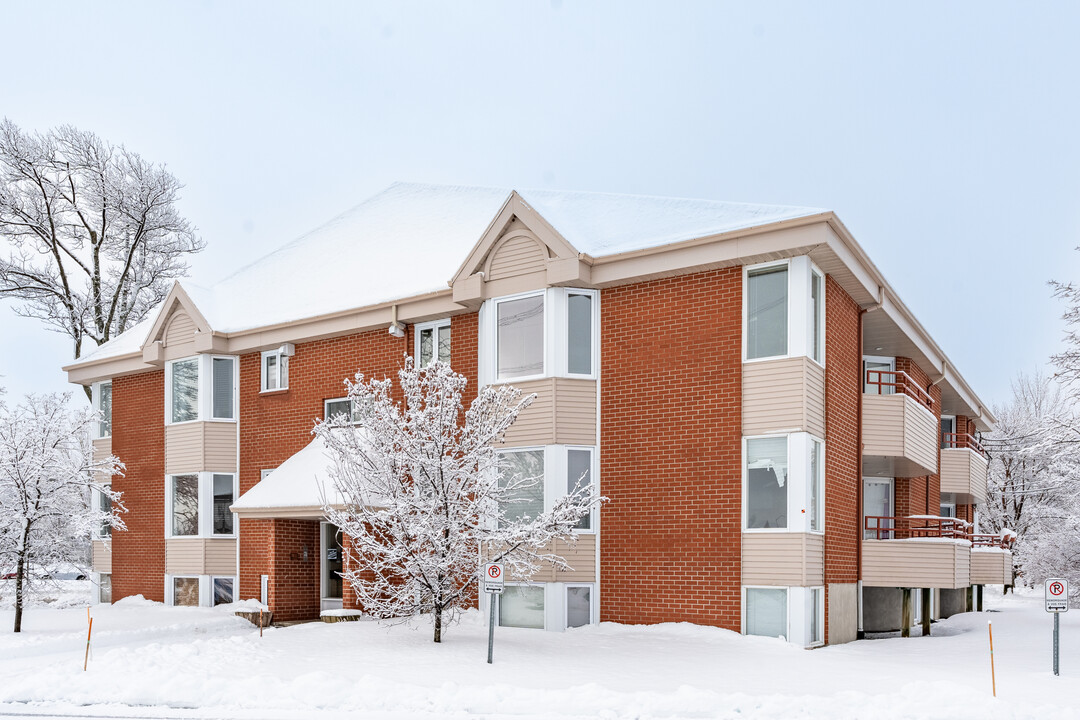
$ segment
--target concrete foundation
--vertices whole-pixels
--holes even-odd
[[[899,630],[901,625],[902,603],[902,592],[900,588],[864,587],[862,591],[863,595],[863,632],[891,632]]]
[[[834,583],[827,586],[828,599],[828,644],[839,644],[852,641],[857,638],[858,622],[857,612],[858,588],[857,584],[846,584]]]
[[[959,589],[941,589],[939,599],[939,617],[946,618],[966,611],[966,600],[967,588]]]

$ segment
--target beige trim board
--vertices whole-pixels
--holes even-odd
[[[234,506],[230,508],[240,519],[297,519],[320,520],[325,519],[325,512],[323,506],[307,506],[264,508],[238,508]],[[346,505],[333,505],[332,508],[336,510],[344,510]]]
[[[806,586],[812,587],[824,585],[824,535],[814,533],[789,533],[771,532],[749,533],[743,532],[741,544],[741,581],[743,585]]]
[[[971,547],[963,542],[947,540],[873,540],[867,539],[863,541],[862,560],[862,584],[867,587],[962,588],[969,585]]]

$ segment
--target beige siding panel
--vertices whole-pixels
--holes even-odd
[[[547,254],[541,242],[530,234],[518,234],[501,241],[494,251],[489,263],[487,277],[490,281],[527,274],[546,270]]]
[[[567,570],[558,570],[550,564],[542,565],[538,572],[529,579],[533,582],[596,582],[596,549],[597,537],[595,533],[575,534],[576,541],[555,540],[541,548],[540,553],[553,553],[563,558],[571,568]],[[498,548],[493,548],[488,552],[484,552],[485,560],[498,554]],[[524,581],[519,577],[509,577],[507,581],[514,582]]]
[[[207,574],[235,576],[237,567],[237,540],[230,538],[204,539],[205,569]]]
[[[165,568],[167,574],[192,575],[205,574],[205,540],[198,538],[167,538],[165,542],[166,546],[166,559]]]
[[[112,454],[111,445],[111,437],[109,438],[101,438],[92,440],[93,451],[92,455],[94,462],[101,462]]]
[[[205,469],[203,465],[203,423],[193,422],[177,425],[165,425],[165,474],[172,474],[198,472]]]
[[[936,416],[926,408],[907,396],[903,396],[905,401],[905,431],[904,435],[905,449],[904,456],[925,468],[930,469],[932,473],[937,473],[938,467],[937,457],[940,446],[940,422]]]
[[[185,312],[177,311],[172,317],[166,327],[162,337],[164,350],[164,359],[171,360],[186,357],[195,353],[194,338],[196,326],[193,320]]]
[[[974,505],[986,502],[988,462],[983,455],[967,448],[948,448],[941,450],[940,472],[941,480],[941,491],[969,496],[974,500]]]
[[[939,426],[937,419],[931,412],[911,398],[902,394],[884,395],[864,394],[862,398],[863,416],[863,455],[904,458],[920,466],[929,473],[937,473],[937,461]]]
[[[555,381],[555,414],[554,418],[556,443],[576,445],[595,445],[597,436],[597,381],[576,379],[558,378]]]
[[[768,361],[744,363],[742,367],[742,426],[744,435],[758,435],[781,430],[803,430],[805,420],[805,365],[802,358],[795,357]]]
[[[92,568],[94,572],[109,574],[112,572],[112,557],[111,546],[104,541],[100,540],[92,540]]]
[[[820,438],[825,438],[825,372],[823,368],[808,358],[804,358],[806,383],[805,388],[806,395],[805,404],[805,429],[812,434]]]
[[[547,378],[513,384],[525,394],[536,393],[537,397],[508,430],[505,439],[505,447],[521,447],[552,444],[596,445],[596,381],[561,378]]]
[[[204,470],[235,473],[237,469],[237,424],[232,422],[205,422],[204,427]]]
[[[966,587],[968,583],[970,550],[967,545],[950,541],[894,540],[864,540],[862,557],[863,585],[871,587],[918,587],[955,588]]]
[[[819,586],[824,584],[824,535],[805,533],[743,533],[742,538],[741,561],[742,585]]]
[[[983,504],[987,501],[988,487],[988,461],[984,455],[968,450],[971,455],[970,475],[971,489],[971,493],[975,500],[975,504]]]
[[[1012,552],[998,549],[980,548],[971,550],[971,560],[970,579],[972,584],[996,584],[1007,585],[1012,583]]]

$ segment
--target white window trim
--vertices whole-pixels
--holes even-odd
[[[510,384],[551,377],[562,377],[580,379],[595,379],[599,378],[600,346],[600,294],[595,289],[552,287],[544,289],[502,296],[488,300],[482,305],[479,316],[479,350],[478,359],[480,384]],[[540,373],[526,376],[499,378],[498,373],[498,344],[497,327],[498,305],[503,302],[523,299],[531,297],[544,297],[544,308],[543,369]],[[591,373],[585,374],[568,372],[568,298],[569,294],[590,296],[592,300],[591,328],[592,332],[591,355]]]
[[[346,402],[350,402],[350,425],[356,425],[360,423],[355,416],[355,403],[348,396],[344,397],[324,399],[323,422],[330,420],[329,403]]]
[[[101,509],[102,500],[104,499],[105,493],[94,487],[91,491],[91,498],[92,508],[96,511]],[[100,541],[108,541],[111,537],[111,533],[107,533],[103,532],[103,527],[99,526],[93,532],[92,539]],[[103,484],[102,486],[111,490],[111,482]]]
[[[573,445],[560,445],[539,445],[505,448],[500,448],[496,451],[499,456],[512,453],[541,451],[543,453],[544,475],[541,481],[541,487],[543,491],[543,511],[550,511],[554,506],[556,501],[566,496],[568,488],[568,450],[584,450],[590,452],[590,473],[592,494],[595,498],[598,494],[598,453],[595,446]],[[590,529],[573,529],[572,534],[592,535],[598,533],[598,511],[594,508],[590,513]]]
[[[210,575],[208,580],[209,592],[209,606],[214,608],[214,581],[219,579],[232,581],[232,599],[230,603],[237,603],[238,587],[238,578],[233,575]]]
[[[549,626],[548,619],[548,611],[550,604],[548,588],[554,583],[532,582],[534,583],[520,582],[505,583],[506,588],[515,587],[539,587],[543,593],[544,603],[544,609],[543,613],[544,623],[542,628],[523,628],[515,626],[501,626],[501,608],[502,594],[490,594],[489,597],[496,599],[496,627],[512,627],[513,629],[530,630],[547,630]]]
[[[451,318],[447,317],[437,320],[414,325],[414,361],[418,367],[426,367],[420,365],[421,355],[421,333],[425,330],[433,330],[433,354],[432,363],[438,356],[438,330],[444,327],[451,328]],[[453,333],[451,329],[451,342],[453,342]],[[450,360],[448,358],[445,362],[449,364]]]
[[[204,575],[183,573],[165,575],[165,591],[166,605],[176,607],[174,579],[197,579],[199,586],[199,601],[197,607],[207,607],[207,601],[208,584],[207,580],[208,576]]]
[[[239,415],[239,360],[237,356],[200,354],[167,361],[165,365],[165,400],[164,419],[166,425],[178,426],[200,422],[237,423]],[[172,367],[175,363],[193,360],[197,360],[197,391],[198,395],[196,417],[192,420],[172,422],[173,387],[171,382],[172,374]],[[213,387],[212,376],[214,359],[228,359],[232,361],[233,371],[233,387],[232,392],[233,408],[233,418],[218,418],[213,416]]]
[[[101,399],[101,386],[108,385],[112,386],[112,379],[109,380],[96,382],[91,385],[92,401],[93,412],[98,413]],[[92,439],[107,439],[112,437],[111,429],[112,425],[111,410],[110,405],[110,416],[109,420],[110,430],[110,435],[101,434],[101,427],[102,421],[99,419],[95,419],[92,426]]]
[[[741,480],[742,488],[741,492],[742,502],[741,522],[743,533],[790,533],[799,531],[792,529],[792,501],[794,493],[792,491],[794,476],[794,465],[792,461],[792,433],[774,433],[761,435],[744,436],[742,441]],[[784,437],[787,442],[787,459],[788,477],[786,482],[787,500],[787,528],[748,528],[748,479],[749,475],[747,466],[748,454],[748,441],[756,439],[767,439]]]
[[[813,329],[813,299],[811,294],[813,277],[818,276],[821,280],[821,292],[818,323],[818,331],[820,335],[821,359],[817,360],[812,356],[813,338],[808,336],[807,357],[820,367],[825,368],[826,364],[826,354],[827,350],[826,343],[826,274],[811,261],[810,266],[810,280],[811,284],[808,288],[807,305],[808,311],[809,327]]]
[[[571,629],[569,625],[569,612],[568,591],[572,588],[589,588],[589,621],[587,625],[595,625],[596,592],[595,583],[576,583],[564,583],[562,591],[563,617],[562,625],[565,630]]]
[[[791,637],[791,595],[790,588],[786,586],[752,585],[743,585],[741,589],[741,634],[747,635],[747,590],[753,589],[776,590],[783,590],[785,594],[785,618],[784,625],[785,631],[784,638],[790,641]]]
[[[267,394],[283,392],[289,389],[288,383],[288,375],[286,372],[286,385],[280,386],[281,376],[281,369],[283,360],[287,366],[289,356],[282,352],[280,348],[275,349],[262,352],[260,356],[260,394]],[[267,389],[267,380],[266,359],[271,356],[276,356],[278,360],[277,365],[277,371],[279,387],[271,389]]]
[[[213,479],[215,475],[231,476],[233,484],[233,503],[238,499],[238,473],[205,471],[201,472],[182,472],[165,475],[165,539],[237,539],[238,521],[237,514],[233,512],[233,532],[229,534],[214,534],[213,529]],[[194,535],[173,535],[173,516],[174,477],[193,475],[198,476],[198,533]]]
[[[820,647],[826,645],[825,624],[825,606],[826,602],[825,587],[823,586],[812,586],[808,588],[807,596],[808,602],[808,614],[813,611],[813,607],[812,596],[813,592],[820,592],[821,601],[817,614],[817,624],[821,632],[821,640],[815,640],[812,636],[812,623],[807,622],[807,631],[809,647]]]
[[[824,535],[825,531],[826,485],[826,460],[827,454],[825,440],[810,433],[808,439],[806,498],[806,532],[817,535]],[[812,529],[812,519],[810,515],[812,492],[812,484],[814,479],[811,475],[812,468],[809,450],[814,442],[820,443],[820,491],[818,500],[819,530]]]
[[[771,361],[792,357],[792,326],[791,309],[793,294],[793,274],[790,259],[786,259],[744,266],[742,278],[743,285],[742,300],[742,342],[741,354],[743,363],[753,363]],[[788,335],[786,344],[787,354],[751,359],[747,357],[749,320],[748,314],[749,306],[749,275],[760,270],[782,267],[787,269],[787,293],[788,304],[787,311],[788,315],[787,319]]]

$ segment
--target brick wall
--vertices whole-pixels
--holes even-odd
[[[937,516],[940,512],[940,475],[934,475],[895,479],[895,511],[897,516],[926,514]],[[932,410],[936,418],[936,424],[940,429],[941,407],[941,391],[939,386],[932,385],[930,376],[910,358],[896,357],[896,371],[907,373],[914,383],[929,393],[933,401]],[[938,454],[938,463],[940,468],[940,448]]]
[[[151,600],[164,602],[165,545],[164,536],[164,371],[160,370],[135,375],[113,378],[113,428],[112,451],[126,466],[124,476],[113,477],[112,488],[123,493],[122,500],[129,511],[123,517],[127,530],[113,532],[112,597],[116,600],[139,593]]]
[[[859,343],[860,307],[831,277],[826,277],[826,356],[825,389],[826,440],[825,459],[825,586],[834,583],[855,583],[858,579],[858,544],[860,540],[861,510],[858,506],[858,493],[861,480],[861,449],[859,445],[859,407],[862,391],[861,375],[862,355]],[[829,594],[826,588],[826,638],[829,630],[828,621]]]
[[[273,612],[275,622],[313,619],[320,616],[320,542],[318,521],[275,519],[270,522],[270,571],[269,605]]]
[[[730,268],[606,289],[601,293],[601,490],[610,500],[601,511],[601,620],[636,623],[686,621],[740,630],[741,421],[741,268]]]

